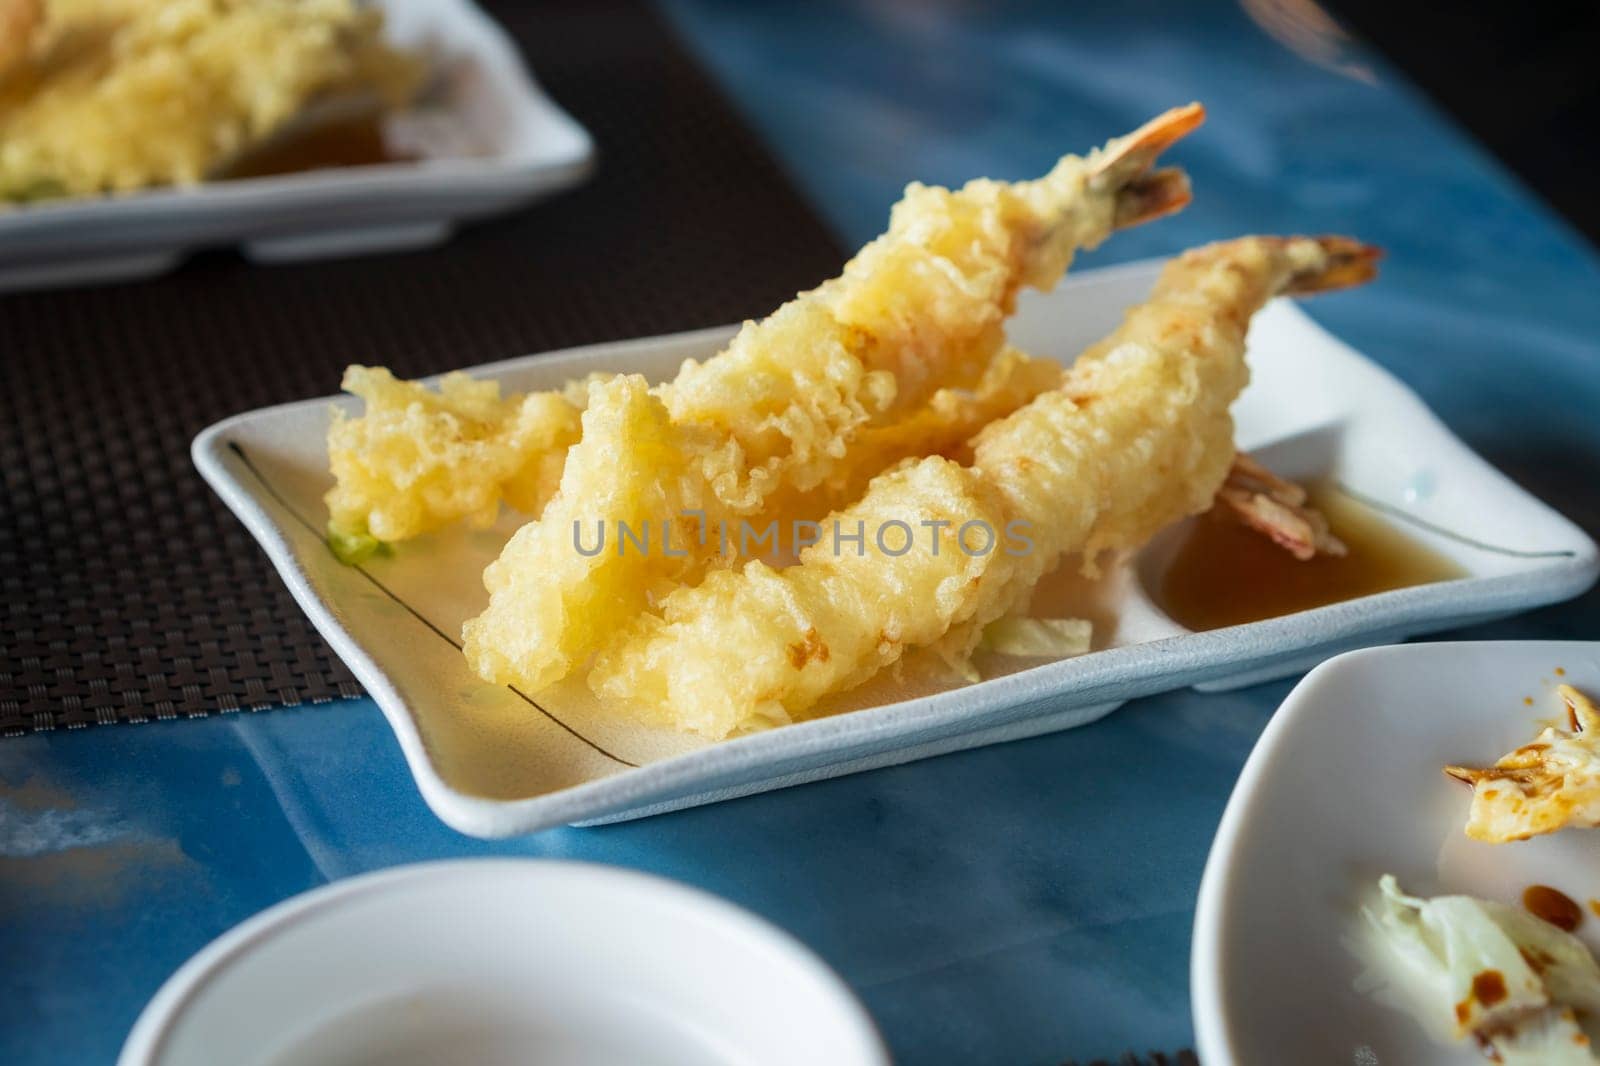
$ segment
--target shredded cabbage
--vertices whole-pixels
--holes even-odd
[[[375,555],[387,554],[390,549],[388,545],[364,531],[346,532],[330,529],[327,534],[327,544],[338,560],[349,567],[359,565]]]
[[[991,651],[1009,656],[1063,658],[1086,654],[1090,649],[1093,625],[1085,619],[1004,617],[990,624],[984,631],[982,646]]]
[[[1501,1066],[1590,1066],[1597,1061],[1592,1054],[1588,1037],[1579,1026],[1573,1011],[1568,1008],[1539,1011],[1515,1027],[1492,1037],[1490,1041],[1498,1056]]]
[[[1574,1018],[1573,1007],[1591,1012],[1600,1006],[1600,967],[1583,943],[1552,924],[1505,904],[1462,896],[1443,896],[1428,900],[1404,894],[1391,874],[1379,879],[1379,898],[1363,912],[1381,950],[1379,961],[1384,976],[1409,1009],[1432,1032],[1462,1038],[1472,1034],[1493,1047],[1505,1064],[1596,1064],[1587,1039]]]

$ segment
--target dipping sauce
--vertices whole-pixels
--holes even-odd
[[[1523,892],[1523,904],[1525,909],[1534,915],[1568,932],[1575,930],[1584,918],[1583,910],[1576,902],[1558,890],[1545,885],[1532,885]]]
[[[223,176],[230,179],[287,174],[319,169],[370,165],[388,162],[404,161],[409,157],[393,151],[387,145],[380,116],[369,115],[347,120],[320,123],[292,135],[272,140],[246,153],[228,167]]]
[[[1194,519],[1153,592],[1161,609],[1186,628],[1201,631],[1261,620],[1384,591],[1461,577],[1464,570],[1405,535],[1376,512],[1326,484],[1309,486],[1309,502],[1325,515],[1333,532],[1349,549],[1344,557],[1322,555],[1301,562],[1265,537],[1229,517],[1207,513]]]

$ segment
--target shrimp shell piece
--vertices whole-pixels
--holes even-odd
[[[1473,787],[1473,796],[1465,830],[1468,836],[1490,843],[1503,843],[1551,833],[1570,827],[1600,827],[1600,711],[1589,697],[1572,686],[1563,684],[1556,689],[1566,709],[1567,729],[1548,726],[1533,741],[1510,752],[1488,768],[1445,766],[1444,773]]]
[[[1325,516],[1308,502],[1307,493],[1303,487],[1274,473],[1245,452],[1238,452],[1216,501],[1248,528],[1268,538],[1300,561],[1308,561],[1319,554],[1340,557],[1347,553],[1347,547],[1331,530]]]

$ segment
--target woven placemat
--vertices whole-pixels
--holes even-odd
[[[228,253],[209,253],[159,281],[93,289],[0,296],[0,462],[6,496],[0,506],[0,731],[10,735],[56,727],[201,715],[330,700],[362,691],[298,610],[254,543],[199,479],[186,451],[196,431],[233,412],[332,392],[347,362],[380,363],[412,376],[563,346],[695,328],[753,317],[837,270],[841,250],[655,12],[632,3],[490,4],[523,49],[548,92],[590,130],[598,145],[599,169],[589,185],[517,215],[476,226],[435,251],[306,265],[257,268]]]

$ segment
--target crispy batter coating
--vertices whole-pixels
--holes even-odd
[[[836,278],[800,296],[761,322],[747,322],[727,350],[701,364],[690,359],[662,394],[675,421],[719,427],[735,447],[707,470],[718,496],[736,511],[755,514],[780,487],[804,492],[836,475],[860,453],[850,445],[864,430],[901,419],[942,389],[967,388],[980,380],[1004,345],[1003,326],[1023,285],[1048,290],[1064,275],[1077,250],[1095,247],[1120,227],[1171,212],[1187,202],[1187,184],[1172,171],[1149,172],[1158,153],[1199,124],[1204,111],[1193,105],[1171,111],[1086,157],[1066,156],[1042,179],[1012,183],[978,179],[955,191],[913,183],[892,210],[888,231],[864,247]]]
[[[328,433],[329,459],[337,485],[326,494],[335,538],[372,537],[385,542],[405,539],[460,519],[480,528],[493,523],[502,500],[521,511],[538,514],[558,483],[567,448],[579,438],[582,397],[576,393],[534,393],[502,399],[497,382],[475,380],[462,373],[446,374],[435,391],[418,382],[398,381],[387,369],[350,366],[341,387],[363,399],[366,413],[354,420],[335,410]]]
[[[572,448],[543,520],[522,526],[483,575],[491,600],[483,615],[466,623],[463,634],[466,656],[476,671],[533,690],[565,675],[622,621],[642,611],[681,579],[688,557],[676,555],[696,539],[696,521],[673,521],[670,545],[661,543],[661,521],[702,503],[703,482],[688,476],[691,444],[640,375],[621,375],[590,384],[580,445]],[[523,664],[540,663],[537,674]],[[639,540],[626,540],[623,526]]]
[[[759,514],[783,493],[805,493],[874,459],[855,443],[865,429],[894,422],[924,405],[941,388],[969,386],[979,380],[1003,347],[1003,324],[1022,285],[1049,287],[1058,280],[1078,248],[1095,246],[1118,226],[1171,210],[1187,197],[1187,186],[1167,172],[1149,173],[1157,153],[1200,122],[1200,109],[1177,109],[1086,158],[1065,157],[1041,180],[1010,184],[980,179],[956,191],[913,184],[893,212],[888,232],[862,249],[839,277],[797,297],[761,322],[746,323],[725,351],[703,363],[687,361],[675,380],[657,390],[678,442],[662,451],[682,457],[676,464],[619,471],[593,463],[590,456],[626,455],[636,447],[626,434],[655,424],[630,418],[585,424],[581,441],[569,452],[568,463],[606,472],[596,479],[563,478],[559,504],[543,522],[594,521],[613,528],[624,515],[612,509],[649,492],[653,481],[689,486],[676,495],[712,519]],[[578,568],[533,550],[571,554],[569,530],[518,534],[515,554],[494,570],[489,607],[464,633],[467,656],[485,679],[535,689],[560,679],[631,615],[610,611],[595,625],[528,631],[524,601],[569,603],[586,595],[582,589],[551,587],[565,579],[622,587],[646,583],[647,557],[609,553]],[[721,556],[715,546],[694,544],[679,579],[693,583]],[[558,610],[537,617],[561,628],[575,623]]]
[[[832,533],[801,553],[799,564],[778,571],[757,559],[740,570],[716,569],[698,587],[680,589],[666,596],[661,613],[639,613],[623,640],[600,653],[590,681],[601,695],[621,696],[663,723],[718,739],[738,730],[784,723],[789,711],[856,684],[898,659],[908,645],[925,645],[942,636],[949,618],[970,614],[987,561],[960,550],[956,533],[968,521],[1003,525],[1001,502],[972,473],[951,460],[933,456],[880,476],[864,499],[837,515],[841,544],[834,545]],[[879,529],[885,530],[886,553],[873,542]],[[861,548],[845,540],[860,533]]]
[[[924,405],[895,420],[863,429],[855,441],[856,456],[811,492],[788,499],[780,496],[771,506],[780,513],[811,519],[844,507],[862,495],[872,478],[906,459],[934,455],[970,460],[969,440],[987,424],[1014,413],[1040,395],[1062,385],[1065,370],[1053,360],[1034,358],[1009,346],[996,355],[979,380],[969,388],[948,387],[937,390]]]
[[[723,508],[752,515],[772,501],[822,491],[824,481],[858,482],[887,466],[854,441],[867,432],[893,429],[928,404],[950,406],[941,396],[976,384],[981,391],[1000,347],[999,327],[1021,284],[1052,284],[1078,246],[1092,246],[1112,231],[1180,209],[1188,200],[1188,184],[1178,171],[1150,169],[1161,151],[1200,123],[1204,111],[1194,105],[1173,110],[1084,160],[1068,156],[1043,180],[1012,185],[981,180],[957,192],[914,185],[894,214],[890,230],[848,264],[842,277],[798,298],[759,323],[747,323],[725,351],[704,362],[687,360],[674,381],[657,390],[675,421],[716,429],[717,439],[703,440],[696,464]],[[370,483],[342,495],[350,505],[337,516],[333,533],[374,523],[352,508],[359,499],[375,511],[385,506],[379,483]],[[393,540],[425,532],[437,523],[393,527]],[[985,409],[968,407],[958,429],[973,429],[971,417]],[[962,413],[952,407],[922,428]],[[553,439],[563,438],[558,426],[544,431]],[[915,429],[898,446],[914,446]]]
[[[741,572],[723,571],[666,596],[659,613],[645,613],[599,655],[589,681],[600,696],[637,702],[675,724],[713,737],[786,720],[830,692],[858,683],[914,646],[929,645],[953,661],[969,655],[986,625],[1021,604],[1040,577],[1067,555],[1134,547],[1174,520],[1208,508],[1234,457],[1230,405],[1245,383],[1244,342],[1250,316],[1278,291],[1312,291],[1363,280],[1372,274],[1372,252],[1344,239],[1247,238],[1186,253],[1167,267],[1149,300],[1130,311],[1121,328],[1086,354],[1063,384],[977,435],[972,464],[964,469],[942,458],[921,459],[874,480],[861,501],[834,517],[842,523],[937,513],[960,522],[982,519],[997,535],[1022,523],[1032,547],[1015,553],[997,544],[987,555],[934,553],[924,546],[894,557],[869,534],[864,557],[840,555],[820,543],[782,572],[752,563]]]

